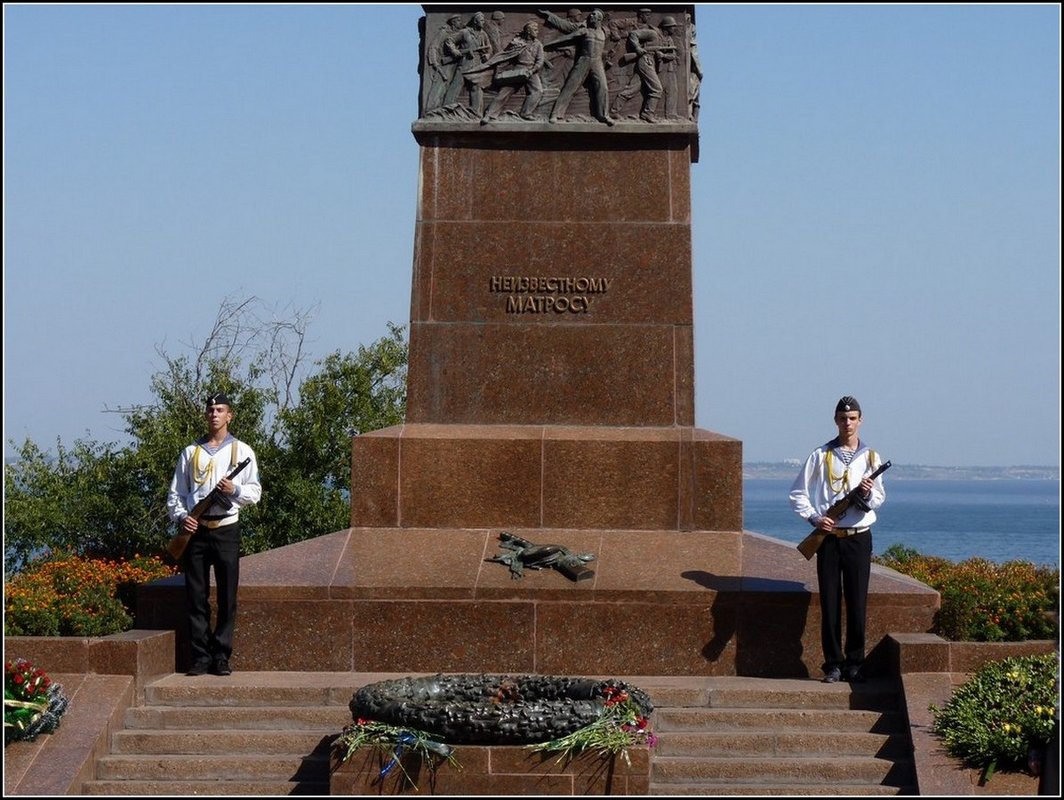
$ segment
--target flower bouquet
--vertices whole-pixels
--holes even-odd
[[[44,671],[22,657],[5,663],[5,713],[4,717],[5,747],[12,741],[32,740],[42,733],[51,733],[59,726],[60,718],[67,708],[68,700],[62,691],[61,685],[51,681]]]
[[[435,769],[438,763],[432,756],[440,756],[458,770],[462,767],[454,755],[454,748],[434,738],[429,733],[409,727],[401,727],[377,721],[358,718],[354,723],[344,728],[334,744],[342,761],[347,761],[362,747],[375,748],[390,759],[379,771],[378,779],[384,779],[397,765],[409,783],[416,790],[416,785],[403,765],[402,760],[407,753],[418,754],[431,771]]]
[[[649,722],[642,709],[625,689],[607,685],[603,691],[606,699],[601,715],[596,721],[566,736],[527,746],[534,752],[560,752],[559,761],[570,761],[578,754],[587,750],[592,750],[611,755],[621,754],[630,767],[631,761],[627,752],[629,748],[641,745],[654,746],[656,738],[649,728]]]

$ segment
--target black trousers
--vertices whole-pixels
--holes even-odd
[[[861,667],[865,658],[867,601],[872,551],[872,535],[870,531],[842,538],[827,536],[817,553],[817,569],[821,616],[821,639],[825,663],[823,667],[825,672],[833,668]],[[845,598],[846,618],[845,650],[842,635],[842,602]]]
[[[190,539],[183,558],[189,628],[190,664],[231,656],[236,613],[240,550],[240,521],[213,530],[201,525]],[[217,593],[217,609],[215,627],[211,630],[210,573],[213,567]]]

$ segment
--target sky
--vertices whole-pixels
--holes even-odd
[[[1060,9],[1056,4],[962,5],[700,5],[695,6],[703,79],[698,162],[691,166],[696,426],[743,440],[744,462],[797,460],[834,435],[833,410],[840,395],[855,394],[864,409],[863,438],[893,463],[953,466],[1060,465]],[[80,439],[126,444],[120,408],[152,401],[150,377],[163,366],[160,349],[176,356],[206,336],[224,298],[256,297],[277,310],[312,309],[307,345],[312,358],[356,350],[409,321],[419,153],[410,128],[417,115],[418,5],[4,5],[3,429],[6,457],[27,437],[46,449]]]

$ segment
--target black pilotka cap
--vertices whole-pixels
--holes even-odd
[[[229,399],[225,392],[218,392],[208,396],[206,402],[206,407],[209,408],[214,405],[222,405],[231,406]]]
[[[848,395],[842,397],[838,402],[835,409],[835,413],[855,411],[861,414],[861,408],[856,398]]]

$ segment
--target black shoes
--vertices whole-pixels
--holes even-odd
[[[227,676],[233,674],[226,657],[218,657],[212,660],[200,660],[195,662],[185,674],[189,676],[200,676],[208,673],[219,676]]]
[[[219,676],[227,676],[233,674],[226,657],[217,657],[212,663],[210,667],[211,674]]]
[[[847,667],[845,671],[845,677],[842,669],[837,666],[833,666],[826,672],[822,682],[827,683],[836,683],[843,680],[851,684],[863,684],[867,680],[861,672],[860,667],[852,666]]]

